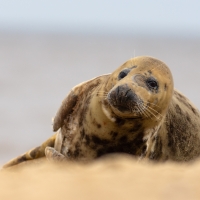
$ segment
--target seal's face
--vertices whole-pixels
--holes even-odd
[[[129,118],[156,118],[158,119],[163,116],[169,104],[172,97],[173,89],[173,81],[171,73],[167,66],[162,62],[156,59],[149,57],[138,57],[128,61],[111,74],[110,78],[106,86],[108,92],[106,100],[109,104],[110,108],[118,117]]]

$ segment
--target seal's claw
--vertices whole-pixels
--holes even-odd
[[[50,147],[46,147],[45,150],[45,155],[48,160],[53,161],[60,161],[58,162],[67,160],[69,159],[62,154],[55,150],[54,148]]]

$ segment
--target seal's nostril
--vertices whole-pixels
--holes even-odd
[[[132,91],[131,90],[130,88],[129,90],[127,90],[126,94],[125,92],[125,97],[127,97],[127,94]]]
[[[120,91],[120,87],[119,85],[116,89],[116,91],[117,95],[118,95]]]
[[[108,101],[112,100],[111,99],[111,95],[112,94],[108,93],[107,98]]]
[[[132,90],[127,84],[123,84],[125,85],[120,85],[115,88],[112,89],[109,93],[107,98],[110,105],[116,108],[121,112],[126,111],[132,112],[131,108],[132,110],[136,105],[137,107],[137,102],[139,102],[140,101],[136,94]]]

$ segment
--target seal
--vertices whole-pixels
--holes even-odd
[[[68,160],[89,161],[109,153],[125,153],[133,155],[141,159],[147,159],[159,161],[171,160],[176,161],[188,161],[192,160],[200,155],[200,114],[197,108],[181,93],[174,89],[173,78],[171,73],[166,64],[159,60],[148,56],[142,56],[131,59],[126,62],[112,73],[97,77],[74,87],[63,101],[54,119],[53,129],[56,133],[42,145],[9,162],[4,167],[12,166],[21,162],[45,156],[50,160],[61,161]]]

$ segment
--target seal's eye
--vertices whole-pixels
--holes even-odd
[[[146,82],[147,85],[149,89],[153,90],[157,90],[158,88],[158,82],[153,78],[151,77],[147,79]]]
[[[118,76],[118,80],[120,80],[124,78],[126,75],[127,77],[127,75],[130,71],[130,69],[125,69],[121,71]]]

